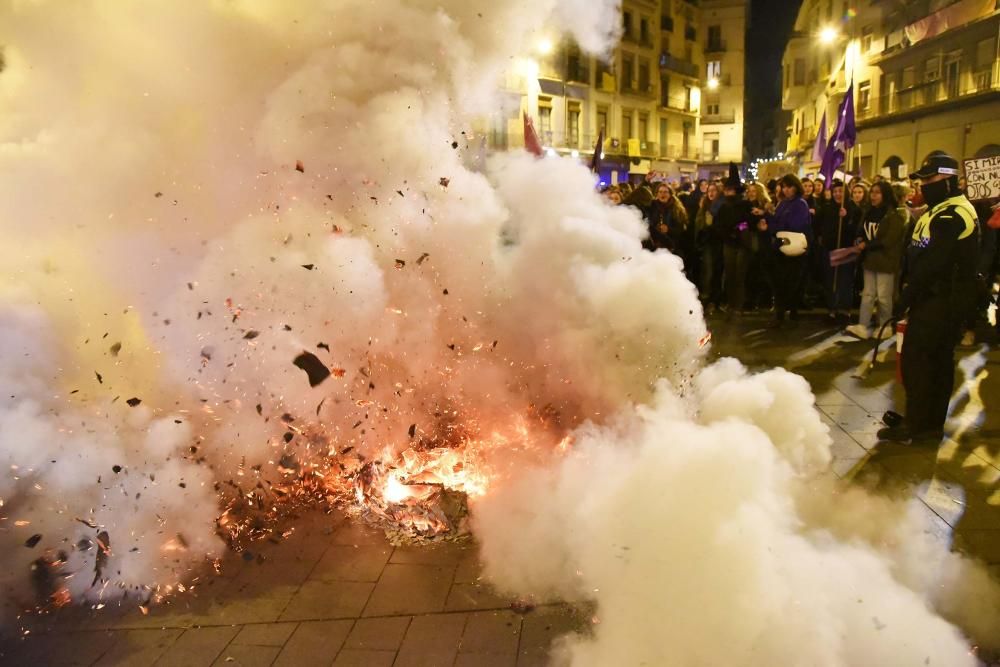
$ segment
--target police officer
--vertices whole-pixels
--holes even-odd
[[[976,292],[976,264],[979,240],[978,220],[975,209],[959,188],[957,160],[942,152],[931,154],[910,178],[919,179],[927,210],[916,222],[907,251],[907,277],[899,307],[908,313],[902,352],[902,374],[906,397],[906,416],[901,424],[878,431],[878,439],[902,442],[940,442],[954,383],[954,349],[961,334],[961,327],[974,303]]]

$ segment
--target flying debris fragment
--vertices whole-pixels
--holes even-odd
[[[310,386],[315,387],[319,385],[331,375],[330,369],[315,355],[307,351],[304,351],[293,360],[294,365],[306,372],[308,377]]]

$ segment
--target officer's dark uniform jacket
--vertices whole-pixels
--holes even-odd
[[[975,209],[964,195],[960,194],[949,198],[925,212],[916,222],[907,252],[908,279],[902,295],[901,306],[918,312],[935,301],[938,306],[936,316],[944,316],[957,326],[973,303],[975,292],[979,237],[978,221]]]
[[[976,288],[976,262],[979,238],[977,217],[972,206],[964,196],[958,195],[935,205],[918,220],[914,228],[907,253],[909,275],[900,305],[908,309],[908,325],[903,341],[901,365],[907,400],[907,422],[911,432],[937,435],[943,429],[954,384],[954,348],[958,341],[961,325],[975,302]]]

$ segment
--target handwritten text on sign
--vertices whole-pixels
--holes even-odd
[[[1000,154],[989,157],[966,160],[964,162],[968,191],[968,199],[973,200],[980,200],[1000,197]]]

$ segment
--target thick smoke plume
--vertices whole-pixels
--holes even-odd
[[[810,499],[835,493],[810,476],[829,462],[828,440],[804,381],[781,370],[750,377],[732,361],[701,369],[705,329],[697,296],[674,256],[641,251],[642,223],[633,212],[604,206],[585,167],[565,161],[504,154],[484,161],[475,119],[495,109],[498,84],[541,31],[558,25],[589,51],[607,51],[619,26],[617,2],[568,0],[314,0],[150,1],[133,3],[20,1],[0,4],[0,235],[0,382],[3,589],[11,607],[62,587],[77,601],[167,595],[226,547],[215,529],[223,496],[243,497],[346,447],[374,456],[459,425],[471,435],[521,433],[490,462],[497,482],[474,509],[486,560],[497,582],[520,593],[596,599],[601,622],[592,638],[567,641],[564,655],[579,664],[727,662],[892,665],[900,655],[954,666],[968,660],[966,642],[932,607],[977,635],[989,610],[977,614],[907,559],[916,529],[886,502],[883,522],[862,531]],[[974,580],[966,563],[920,543],[956,589]],[[898,548],[880,546],[890,530]]]

